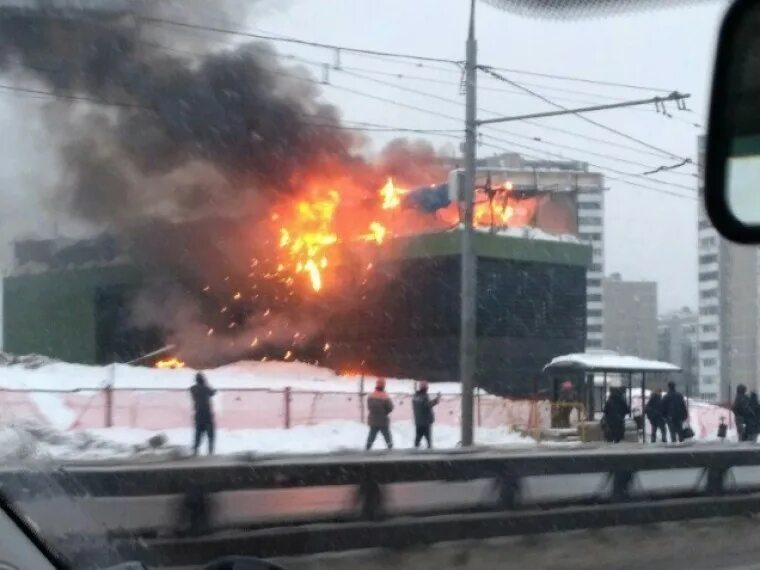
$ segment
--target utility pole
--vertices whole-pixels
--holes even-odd
[[[476,260],[473,241],[473,223],[477,124],[476,103],[477,45],[475,38],[475,0],[471,0],[469,29],[466,45],[465,77],[466,99],[464,157],[464,167],[463,209],[463,226],[461,234],[461,320],[460,343],[461,409],[461,443],[463,447],[473,445],[473,394],[475,383],[476,353],[477,349],[476,332]]]

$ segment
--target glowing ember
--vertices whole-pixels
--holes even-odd
[[[185,362],[175,357],[170,358],[157,361],[154,365],[155,368],[162,369],[176,369],[185,367]]]
[[[370,232],[365,238],[376,242],[379,244],[381,244],[386,236],[387,230],[383,225],[378,222],[371,222],[369,228]]]

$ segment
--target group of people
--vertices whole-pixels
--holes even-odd
[[[675,383],[671,381],[668,385],[668,389],[664,397],[661,389],[657,389],[650,396],[644,410],[646,417],[650,424],[651,442],[656,442],[658,432],[660,433],[662,442],[667,441],[666,430],[670,433],[670,442],[680,441],[685,441],[685,425],[689,416],[684,396],[676,390]]]
[[[747,387],[741,383],[737,388],[736,395],[732,408],[735,416],[738,437],[740,441],[756,441],[760,427],[760,404],[757,393],[753,391],[747,396]]]
[[[666,428],[670,434],[670,442],[686,440],[686,423],[688,419],[688,409],[683,395],[676,390],[675,382],[670,381],[668,385],[668,389],[664,397],[661,389],[655,390],[650,396],[645,406],[644,413],[650,425],[651,442],[656,442],[658,433],[661,433],[661,441],[667,441]],[[623,389],[615,387],[611,388],[603,409],[603,424],[606,441],[614,443],[623,441],[625,433],[625,418],[632,413]]]
[[[377,378],[375,389],[367,398],[368,420],[369,431],[365,449],[370,450],[378,434],[382,435],[389,450],[393,448],[393,443],[390,428],[390,415],[395,407],[385,391],[386,383],[384,378]],[[427,381],[421,381],[412,400],[412,404],[415,426],[415,439],[414,444],[415,448],[419,447],[424,438],[428,449],[432,448],[432,426],[434,422],[434,414],[433,409],[440,401],[440,393],[432,400],[428,394],[429,387]]]
[[[197,455],[203,436],[207,438],[209,455],[213,454],[215,442],[215,423],[211,399],[217,391],[209,386],[204,374],[199,372],[195,375],[195,383],[190,389],[194,410],[194,426],[195,430],[193,452]],[[390,428],[390,415],[395,407],[385,390],[385,378],[378,378],[374,391],[367,398],[368,421],[369,431],[365,449],[371,448],[378,434],[382,435],[389,449],[393,448],[393,443]],[[428,448],[432,448],[432,426],[435,420],[433,409],[440,401],[440,393],[432,400],[428,394],[428,382],[422,381],[418,386],[412,402],[415,425],[415,448],[419,447],[424,438]]]

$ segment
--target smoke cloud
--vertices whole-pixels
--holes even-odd
[[[0,70],[34,78],[63,98],[81,99],[90,112],[75,116],[69,107],[56,106],[50,117],[51,131],[69,130],[62,149],[66,171],[60,198],[71,214],[109,228],[129,225],[154,212],[156,203],[172,214],[185,214],[215,206],[222,210],[239,206],[241,193],[287,191],[294,174],[324,162],[347,159],[360,142],[353,133],[313,126],[340,123],[337,109],[319,100],[319,91],[298,69],[282,67],[269,46],[254,42],[214,53],[212,43],[203,35],[182,43],[183,49],[162,45],[160,38],[171,33],[154,21],[158,18],[194,12],[184,2],[182,11],[172,12],[173,2],[126,2],[109,9],[77,8],[80,3],[46,1],[0,7]],[[177,173],[190,165],[202,165],[208,173],[189,186],[174,184]],[[229,13],[242,3],[222,3]]]
[[[232,38],[198,30],[185,30],[159,20],[204,21],[208,18],[242,22],[254,1],[226,0],[210,3],[203,0],[142,0],[103,2],[98,1],[30,0],[0,5],[0,74],[20,87],[55,93],[42,116],[59,153],[62,172],[53,199],[56,207],[94,228],[127,238],[145,265],[157,274],[182,264],[197,284],[203,279],[248,275],[250,255],[218,255],[231,247],[199,245],[219,241],[217,224],[196,224],[192,247],[181,239],[167,240],[145,230],[159,222],[188,222],[232,216],[254,228],[267,212],[267,205],[292,194],[305,172],[324,171],[342,172],[375,189],[387,174],[407,184],[440,182],[444,166],[429,143],[400,140],[390,143],[371,165],[361,154],[366,139],[355,131],[341,128],[340,111],[322,100],[318,83],[302,68],[284,65],[272,46],[261,42],[234,43]],[[196,355],[209,346],[207,316],[194,294],[176,293],[176,304],[146,292],[133,309],[139,324],[162,324],[175,342],[186,343]],[[308,337],[318,333],[315,323],[302,322],[273,327],[291,334],[295,327]],[[237,338],[254,338],[269,333],[269,325],[243,325]],[[265,239],[255,235],[239,234],[252,243]],[[214,342],[213,352],[223,352],[221,340]],[[224,297],[241,287],[231,284]]]

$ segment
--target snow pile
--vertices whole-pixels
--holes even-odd
[[[91,366],[52,361],[33,370],[20,366],[10,366],[0,369],[0,388],[13,389],[71,391],[99,390],[109,384],[118,389],[148,390],[163,389],[187,389],[192,385],[196,371],[192,368],[160,369],[119,364],[107,366]],[[242,361],[205,371],[215,389],[258,389],[281,390],[288,386],[297,390],[346,393],[358,393],[360,389],[361,374],[339,375],[333,370],[301,362],[260,361]],[[390,393],[413,394],[415,390],[415,381],[411,379],[387,379],[386,389]],[[457,382],[435,383],[433,390],[447,396],[461,393],[461,386]],[[374,387],[375,376],[366,376],[365,381],[365,392],[371,392]]]
[[[15,423],[7,425],[0,425],[0,461],[6,464],[14,460],[41,459],[94,459],[120,457],[127,457],[133,455],[138,450],[135,446],[105,439],[83,431],[65,433],[50,427],[31,423]]]
[[[538,228],[527,226],[521,227],[497,229],[495,233],[500,236],[513,237],[524,239],[551,241],[555,241],[578,244],[583,243],[578,237],[570,234],[552,234]],[[487,228],[478,228],[482,231],[491,231]]]
[[[0,351],[0,367],[5,366],[21,366],[28,369],[36,369],[47,365],[57,361],[58,360],[41,355],[36,354],[18,355]]]
[[[580,370],[601,370],[630,371],[637,372],[641,371],[680,372],[680,367],[670,363],[643,359],[636,356],[621,355],[615,351],[607,350],[600,350],[581,353],[568,354],[556,357],[544,367],[544,370],[569,369]]]

